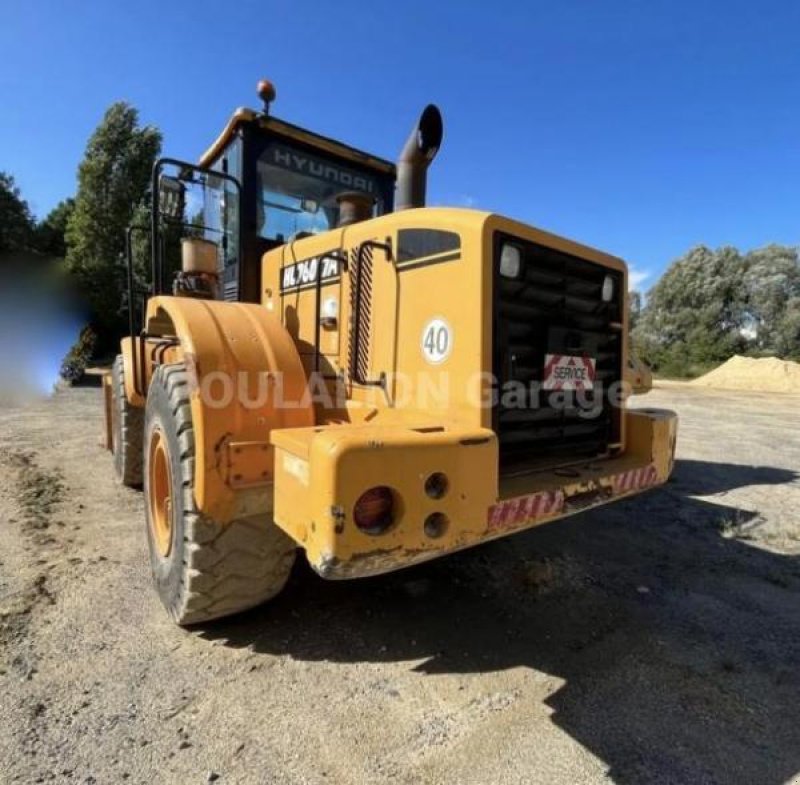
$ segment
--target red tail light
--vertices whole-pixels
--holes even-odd
[[[394,493],[388,486],[376,486],[363,493],[354,506],[353,515],[356,526],[366,533],[375,535],[383,533],[390,527],[394,519]]]

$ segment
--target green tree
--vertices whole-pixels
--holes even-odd
[[[657,370],[678,374],[691,373],[693,368],[720,362],[745,349],[747,344],[743,331],[748,321],[744,281],[747,269],[746,261],[734,247],[724,247],[714,251],[704,246],[697,246],[673,263],[648,294],[648,301],[639,318],[633,334],[634,344],[642,357]]]
[[[797,248],[773,244],[752,251],[746,255],[747,270],[744,277],[749,323],[748,328],[754,347],[760,352],[786,356],[800,351],[800,347],[792,337],[792,325],[800,300],[800,259]]]
[[[713,251],[704,246],[698,246],[673,263],[648,295],[648,302],[633,326],[632,339],[637,353],[660,372],[690,375],[740,352],[775,355],[782,358],[800,358],[800,253],[797,248],[772,244],[743,255],[734,248],[726,247]]]
[[[122,293],[125,288],[124,271],[120,263],[125,247],[125,230],[131,221],[138,206],[147,198],[152,166],[161,149],[161,132],[152,126],[139,127],[137,110],[126,103],[119,102],[112,105],[89,140],[78,174],[79,185],[73,212],[67,225],[67,267],[79,280],[92,306],[93,320],[98,330],[101,343],[109,348],[123,332]]]
[[[53,210],[36,226],[34,240],[34,244],[37,250],[49,256],[62,257],[66,256],[66,233],[68,222],[74,210],[75,201],[72,197],[59,202]]]
[[[13,177],[9,174],[0,171],[0,252],[15,251],[27,249],[31,243],[34,224],[28,204],[22,197]]]
[[[638,323],[643,309],[642,296],[639,291],[630,291],[628,294],[629,320],[629,330],[634,330]]]
[[[775,350],[779,357],[800,361],[800,295],[787,301],[786,307],[776,326],[775,335]]]

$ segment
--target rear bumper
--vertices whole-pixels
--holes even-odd
[[[367,576],[395,570],[639,493],[667,482],[673,467],[678,416],[667,410],[642,409],[626,411],[627,452],[617,457],[499,480],[497,440],[493,431],[478,429],[412,429],[397,427],[339,426],[272,431],[275,456],[274,518],[305,550],[312,566],[321,576],[334,579]],[[395,522],[384,534],[372,535],[360,531],[352,520],[352,510],[360,494],[375,485],[390,485],[399,501]],[[448,492],[438,500],[425,495],[425,479],[436,471],[448,475]],[[433,512],[446,515],[447,525],[438,537],[425,534],[424,522]]]

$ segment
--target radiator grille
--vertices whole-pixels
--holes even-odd
[[[494,353],[495,373],[499,386],[494,411],[494,425],[499,438],[501,470],[512,470],[529,464],[556,463],[605,454],[619,437],[619,413],[609,402],[608,387],[621,379],[623,275],[619,272],[559,251],[504,235],[497,235],[495,243]],[[596,361],[596,386],[594,391],[552,393],[542,389],[546,354],[565,354],[594,357]],[[502,245],[509,241],[521,250],[521,276],[515,280],[499,276],[499,262]],[[613,282],[613,297],[605,303],[602,296],[604,281],[609,275]],[[503,392],[522,388],[526,390],[524,405],[520,406],[520,398]]]

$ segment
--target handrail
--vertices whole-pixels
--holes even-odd
[[[133,343],[132,352],[133,387],[138,394],[142,395],[141,384],[139,377],[139,364],[137,360],[136,344],[137,338],[134,312],[136,296],[133,263],[132,239],[134,232],[148,232],[152,229],[145,225],[135,224],[128,227],[125,232],[126,242],[126,256],[128,296],[127,301],[128,314],[129,334]]]

